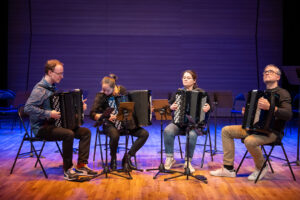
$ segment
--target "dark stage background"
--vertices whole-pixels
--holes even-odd
[[[119,75],[119,83],[130,89],[152,89],[154,98],[167,98],[167,94],[181,87],[180,73],[185,69],[193,69],[199,74],[198,83],[200,87],[208,91],[221,90],[233,91],[233,95],[263,86],[261,79],[262,70],[266,64],[272,63],[278,65],[282,65],[283,22],[282,13],[282,1],[264,0],[259,1],[247,0],[212,0],[208,1],[186,0],[153,0],[149,1],[133,0],[49,0],[39,1],[9,0],[8,5],[8,49],[7,70],[8,76],[7,87],[15,91],[30,90],[43,77],[45,60],[55,58],[61,60],[65,65],[65,79],[58,85],[60,89],[82,88],[88,92],[88,102],[91,106],[95,93],[100,90],[100,81],[103,76],[111,72]]]

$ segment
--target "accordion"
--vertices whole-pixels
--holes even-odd
[[[55,93],[51,96],[50,97],[50,105],[52,109],[57,111],[61,113],[61,117],[60,119],[56,119],[54,120],[54,124],[56,127],[60,127],[70,129],[74,129],[81,126],[83,123],[84,114],[83,111],[83,104],[82,99],[83,95],[82,90],[76,89],[76,90],[69,92],[65,92]]]
[[[122,102],[134,102],[134,114],[133,112],[135,128],[137,126],[146,126],[151,125],[152,115],[151,109],[152,101],[151,94],[151,90],[131,90],[133,91],[129,91],[127,95],[115,97],[118,104]],[[133,128],[132,124],[130,128]]]
[[[208,100],[208,96],[206,92],[194,91],[187,91],[180,89],[176,92],[175,98],[175,102],[178,106],[177,110],[174,111],[173,122],[173,123],[181,126],[186,125],[188,124],[188,120],[186,116],[186,115],[190,115],[195,122],[196,123],[200,125],[205,125],[207,119],[206,118],[206,114],[202,109],[205,104]]]
[[[248,92],[248,96],[246,104],[245,111],[243,119],[242,128],[247,130],[249,133],[253,132],[257,132],[267,134],[267,135],[273,132],[273,128],[275,119],[274,113],[275,109],[275,106],[278,106],[279,102],[279,95],[273,92],[266,92],[258,90],[253,90]],[[270,104],[270,109],[268,110],[262,110],[258,108],[258,100],[262,97],[268,100]]]

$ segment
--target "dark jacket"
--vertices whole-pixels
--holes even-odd
[[[279,95],[279,102],[278,109],[275,113],[275,120],[273,129],[276,131],[275,134],[281,133],[279,134],[283,135],[283,131],[285,126],[286,121],[290,120],[292,118],[292,114],[291,99],[290,95],[288,91],[279,87],[275,87],[277,88],[266,90],[267,91],[274,92]]]
[[[90,118],[93,120],[95,120],[95,115],[97,114],[101,114],[109,107],[108,100],[112,95],[108,96],[103,93],[99,92],[100,93],[97,93],[95,98],[94,101],[94,102],[90,111]],[[127,93],[126,88],[122,86],[120,86],[120,95],[126,95]]]

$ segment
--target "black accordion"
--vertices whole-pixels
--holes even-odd
[[[78,89],[76,89],[76,90],[68,92],[64,92],[56,93],[50,96],[50,105],[52,109],[57,111],[61,113],[61,118],[59,119],[54,119],[54,124],[56,127],[60,127],[70,129],[74,129],[81,126],[83,123],[84,114],[83,111],[83,104],[82,100],[83,96],[82,90]]]
[[[118,104],[121,102],[134,102],[134,111],[133,115],[134,119],[135,127],[138,127],[151,125],[152,115],[151,109],[152,103],[151,90],[131,90],[130,92],[129,90],[127,95],[121,96],[116,97],[116,102],[117,100]]]
[[[183,126],[188,124],[188,120],[186,116],[186,115],[190,115],[195,122],[196,123],[200,125],[205,125],[207,120],[206,114],[202,109],[204,105],[208,102],[208,96],[206,92],[194,91],[188,91],[180,89],[176,92],[175,98],[175,102],[178,106],[177,110],[174,111],[173,119],[173,123],[178,125]]]
[[[248,96],[246,104],[245,111],[243,119],[242,128],[247,130],[250,134],[254,132],[262,133],[267,135],[274,131],[273,130],[273,129],[275,118],[274,114],[275,110],[275,106],[278,106],[279,102],[279,95],[273,92],[268,92],[257,90],[253,90],[248,92]],[[268,100],[270,104],[270,109],[268,110],[262,110],[258,108],[258,100],[262,97]]]

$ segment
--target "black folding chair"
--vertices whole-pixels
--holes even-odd
[[[203,168],[205,156],[205,153],[210,153],[211,159],[212,162],[213,160],[213,153],[211,139],[210,131],[209,127],[209,123],[207,123],[207,126],[205,130],[203,130],[203,134],[205,135],[205,140],[204,144],[197,143],[196,146],[201,146],[205,147],[203,149],[201,163],[201,168]],[[185,143],[181,143],[180,138],[180,136],[178,136],[178,140],[180,149],[181,158],[183,159],[182,150],[181,144],[187,144]],[[206,150],[206,148],[208,145],[210,149],[208,150]],[[186,134],[184,133],[180,134],[182,135],[182,136]],[[209,144],[207,144],[207,140],[209,140]]]
[[[47,141],[38,137],[32,136],[32,132],[29,134],[28,130],[25,125],[24,120],[25,117],[29,117],[24,113],[24,106],[21,106],[18,110],[18,115],[22,125],[25,131],[25,133],[24,135],[13,164],[11,169],[10,174],[12,174],[17,161],[17,160],[21,158],[21,156],[30,154],[31,155],[36,156],[37,160],[36,161],[35,166],[36,168],[38,162],[41,167],[45,177],[48,178],[48,176],[44,168],[40,159],[43,150],[46,142]],[[31,148],[29,152],[21,153],[20,153],[23,146],[23,143],[26,141],[30,142],[30,144]],[[43,142],[42,146],[40,150],[36,150],[35,145],[34,147],[34,142]],[[62,152],[59,146],[57,141],[52,141],[55,142],[62,157]]]
[[[275,146],[281,146],[282,150],[284,154],[285,158],[284,160],[286,161],[288,165],[294,181],[296,181],[296,179],[291,166],[288,158],[284,147],[282,142],[279,136],[275,142],[263,145],[261,145],[262,147],[263,152],[264,150],[265,155],[267,155],[265,161],[262,168],[261,169],[255,181],[256,184],[258,181],[263,169],[266,165],[267,161],[269,165],[272,173],[274,173],[274,171],[271,164],[269,159],[270,159],[272,153]],[[248,152],[248,150],[247,149],[236,171],[236,175],[237,174],[244,160],[245,159]],[[271,149],[268,154],[267,154],[265,149],[264,146],[271,146]],[[242,142],[244,141],[242,138]]]
[[[105,146],[104,142],[102,145],[101,139],[101,135],[105,135],[103,129],[102,131],[98,125],[96,129],[95,143],[94,148],[93,161],[95,161],[96,152],[97,146],[99,146],[101,159],[102,165],[103,167],[104,165],[104,160],[102,146]],[[135,163],[135,165],[138,169],[136,158],[136,154],[134,157]],[[131,136],[131,141],[133,145],[134,141],[132,134]],[[126,136],[121,134],[120,136]],[[119,143],[119,145],[122,145],[122,143]],[[120,148],[119,146],[118,148]],[[127,150],[129,150],[128,148]]]

